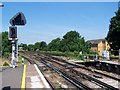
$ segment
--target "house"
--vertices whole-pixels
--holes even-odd
[[[102,54],[103,50],[109,50],[110,48],[109,44],[108,43],[105,39],[98,39],[94,40],[88,40],[87,42],[91,44],[91,50],[98,53],[100,56]]]

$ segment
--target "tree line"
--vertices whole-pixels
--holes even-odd
[[[19,46],[20,47],[24,48],[23,49],[23,50],[32,51],[53,51],[68,52],[76,52],[74,51],[78,52],[82,51],[83,52],[89,52],[89,50],[90,48],[88,43],[86,42],[85,41],[84,37],[80,36],[80,34],[78,32],[74,31],[70,31],[68,32],[64,35],[62,39],[58,37],[59,38],[53,39],[48,45],[45,41],[37,42],[34,44],[27,44],[29,45],[21,43]]]
[[[82,51],[84,53],[89,53],[90,49],[90,48],[89,44],[85,41],[84,37],[81,36],[78,32],[74,31],[70,31],[68,32],[64,35],[62,39],[58,37],[59,38],[53,39],[48,45],[45,41],[37,42],[33,44],[26,44],[22,43],[17,47],[21,48],[26,51],[53,51],[68,52],[78,52]],[[2,55],[5,56],[12,52],[11,42],[12,41],[8,40],[8,32],[2,32]]]

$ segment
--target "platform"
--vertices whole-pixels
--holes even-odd
[[[32,65],[34,64],[27,65],[29,64],[25,65],[22,65],[15,68],[12,68],[8,67],[4,69],[0,72],[0,74],[2,78],[1,77],[2,85],[2,90],[9,90],[14,89],[21,90],[25,90],[30,89],[28,90],[33,89],[31,90],[35,89],[36,90],[36,88],[39,89],[48,89],[50,90],[50,87],[47,81],[44,77],[40,70],[38,68],[36,64]]]
[[[102,62],[113,64],[120,65],[120,61],[119,59],[117,63],[112,61],[99,61]]]
[[[1,73],[0,71],[1,75],[2,79],[1,77],[2,81],[1,79],[2,82],[2,89],[5,90],[7,89],[8,90],[11,88],[17,89],[18,87],[20,89],[21,88],[22,76],[23,70],[23,66],[19,66],[15,68],[6,67],[8,68],[3,67]]]
[[[32,65],[27,65],[26,68],[26,75],[25,82],[25,86],[26,90],[28,87],[29,89],[32,88],[50,88],[49,84],[48,83],[41,72],[38,68],[36,64]],[[25,69],[25,68],[24,67],[24,69]],[[23,74],[23,76],[24,76],[24,75]],[[23,81],[23,83],[24,83],[24,82]]]

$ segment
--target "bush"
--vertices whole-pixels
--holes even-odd
[[[84,60],[84,56],[82,55],[78,55],[77,58],[81,60]]]
[[[110,56],[110,59],[119,59],[119,56]]]
[[[3,57],[6,58],[8,58],[10,55],[10,53],[6,52],[5,51]]]
[[[3,66],[8,66],[10,65],[6,62],[4,62]]]

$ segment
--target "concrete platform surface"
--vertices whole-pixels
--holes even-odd
[[[27,65],[26,70],[26,78],[25,85],[26,83],[25,87],[26,89],[29,88],[29,89],[32,88],[50,88],[50,87],[46,80],[41,72],[38,68],[36,64],[32,65]]]
[[[21,86],[22,78],[23,70],[23,66],[19,66],[15,68],[11,68],[9,67],[5,69],[3,69],[0,73],[1,73],[2,81],[2,88],[10,88],[8,87],[13,88],[19,88],[20,90]]]

